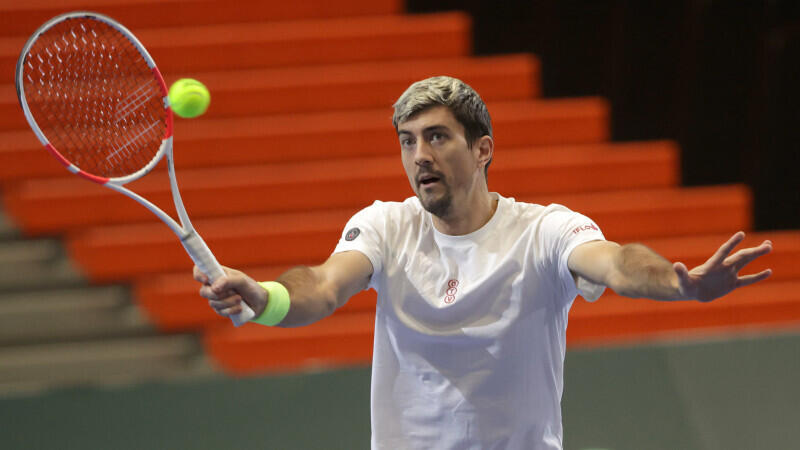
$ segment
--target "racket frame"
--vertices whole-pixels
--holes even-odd
[[[173,112],[169,103],[167,86],[163,77],[152,58],[143,45],[126,27],[108,16],[88,11],[76,11],[59,15],[45,22],[28,40],[22,50],[17,64],[15,84],[19,101],[27,121],[40,143],[70,172],[95,183],[105,186],[136,201],[153,213],[176,234],[195,263],[213,281],[224,275],[224,271],[193,226],[184,206],[178,186],[174,167],[173,148]],[[166,130],[158,151],[146,165],[134,173],[120,177],[101,177],[82,170],[63,156],[50,142],[41,130],[29,108],[25,95],[23,81],[24,62],[28,53],[39,37],[55,25],[63,21],[77,18],[89,18],[103,22],[118,31],[133,44],[143,58],[155,77],[161,90],[166,116]],[[123,185],[143,177],[153,169],[165,156],[173,201],[180,223],[151,202]],[[235,326],[239,326],[248,321],[255,315],[251,308],[242,301],[243,312],[230,317]]]

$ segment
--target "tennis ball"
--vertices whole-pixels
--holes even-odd
[[[194,79],[185,78],[178,80],[171,85],[168,94],[169,102],[174,113],[183,118],[193,118],[202,115],[208,108],[210,101],[210,94],[205,85]]]

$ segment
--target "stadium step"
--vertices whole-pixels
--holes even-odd
[[[216,323],[225,324],[228,320],[215,314],[198,294],[199,284],[192,280],[190,274],[185,272],[171,273],[138,279],[133,285],[135,302],[145,311],[152,322],[165,331],[200,329]],[[800,279],[800,266],[796,263],[800,258],[800,232],[795,231],[748,233],[740,248],[756,246],[767,239],[772,240],[774,250],[771,254],[753,262],[744,269],[742,273],[756,273],[770,267],[773,271],[770,281],[786,281]],[[690,268],[704,263],[730,235],[726,234],[647,239],[642,242],[652,248],[671,261],[681,261]],[[374,310],[375,296],[373,291],[360,292],[336,313],[363,312]],[[272,280],[288,269],[288,265],[237,267],[257,280]]]
[[[94,341],[36,344],[0,347],[0,393],[8,392],[33,391],[59,386],[78,386],[94,384],[109,384],[137,382],[146,379],[162,379],[212,373],[213,371],[202,354],[202,348],[194,336],[182,335],[165,335],[163,336],[131,337]]]
[[[197,330],[216,324],[223,325],[230,322],[225,318],[214,313],[208,305],[207,301],[199,296],[199,284],[192,279],[192,273],[185,271],[152,275],[139,278],[132,285],[132,299],[145,313],[153,324],[163,331],[176,331]],[[277,265],[279,266],[236,267],[243,270],[250,276],[258,280],[272,280],[288,269],[289,265]],[[360,293],[356,296],[361,296],[369,293]],[[354,302],[352,298],[348,305]]]
[[[595,219],[610,240],[640,240],[671,259],[691,265],[699,264],[736,230],[751,228],[751,195],[745,186],[675,189],[676,152],[670,143],[622,157],[621,145],[597,145],[609,139],[610,106],[602,99],[525,100],[540,94],[536,59],[518,55],[469,59],[471,19],[460,13],[394,16],[404,5],[397,0],[277,3],[270,1],[174,0],[65,0],[57,6],[45,0],[0,4],[6,24],[0,32],[0,69],[12,74],[21,47],[31,32],[49,17],[69,9],[90,9],[111,15],[133,30],[155,57],[168,82],[187,75],[205,81],[212,90],[212,106],[205,118],[175,122],[178,175],[194,222],[222,263],[244,268],[258,279],[273,279],[293,263],[320,263],[332,250],[351,214],[376,198],[398,200],[411,194],[397,158],[397,139],[390,125],[391,104],[410,81],[433,72],[459,76],[475,86],[488,101],[495,125],[498,153],[489,177],[491,190],[542,204],[558,202]],[[89,183],[67,178],[64,168],[42,150],[20,113],[13,85],[0,84],[0,185],[8,201],[26,205],[23,217],[33,217],[24,233],[67,233],[67,248],[83,266],[79,271],[54,241],[15,242],[15,223],[0,223],[0,292],[0,391],[207,374],[212,370],[195,337],[183,335],[150,336],[152,323],[166,332],[206,329],[202,347],[227,372],[239,374],[370,363],[375,297],[374,291],[358,293],[335,315],[312,326],[287,330],[248,325],[237,329],[211,312],[191,278],[191,263],[173,235],[137,204]],[[800,232],[749,233],[745,246],[772,238],[776,251],[744,269],[747,274],[772,266],[773,279],[709,304],[638,301],[607,293],[595,306],[577,300],[571,313],[568,340],[571,346],[659,339],[681,333],[693,335],[800,325]],[[163,170],[134,185],[165,206],[172,202],[162,187]],[[535,148],[536,159],[518,158],[512,148],[591,144],[602,151],[560,151],[555,148]],[[86,279],[133,281],[136,311],[124,289],[117,286],[85,287]],[[150,222],[87,228],[84,216],[111,218],[110,222]],[[69,222],[63,224],[61,209],[69,209]],[[361,175],[370,169],[381,178]],[[148,13],[157,2],[160,14]],[[22,180],[53,177],[46,182]],[[70,197],[83,192],[85,201]]]
[[[360,206],[379,198],[385,200],[401,200],[412,194],[408,180],[401,167],[399,157],[394,156],[225,168],[185,170],[180,173],[181,195],[192,218],[275,212],[302,211]],[[636,188],[672,187],[678,182],[678,150],[671,142],[659,141],[628,144],[605,144],[505,150],[497,155],[490,171],[491,188],[500,192],[510,192],[516,195],[530,194],[603,191]],[[84,226],[158,220],[147,209],[139,207],[126,197],[73,176],[28,182],[6,189],[4,197],[6,208],[28,234],[52,233]],[[171,206],[172,198],[166,173],[162,171],[159,176],[152,174],[134,186],[134,190],[156,204]],[[259,202],[252,199],[272,199],[268,202]]]
[[[568,195],[557,194],[521,195],[516,198],[521,201],[544,204],[555,203],[566,205],[572,210],[584,213],[601,225],[607,239],[623,241],[640,240],[657,237],[668,237],[750,230],[752,225],[752,196],[748,187],[741,185],[718,185],[720,186],[604,192]]]
[[[212,94],[212,103],[203,118],[212,118],[336,110],[387,107],[413,82],[437,74],[446,74],[460,78],[476,89],[485,101],[520,100],[539,96],[539,63],[533,56],[521,54],[477,58],[473,57],[370,62],[303,67],[285,67],[236,71],[232,70],[178,75],[202,80]],[[0,85],[0,130],[5,131],[24,129],[28,126],[20,107],[14,85]],[[166,79],[169,85],[175,79]]]
[[[247,374],[304,369],[320,369],[359,364],[369,364],[371,360],[374,328],[374,311],[357,314],[334,315],[309,326],[287,329],[248,324],[236,329],[221,327],[210,330],[204,335],[204,349],[220,368],[229,373],[236,374]]]
[[[0,294],[0,346],[15,344],[95,339],[152,333],[153,327],[142,315],[142,311],[130,302],[128,289],[118,286],[96,286],[90,287],[51,289]]]
[[[391,107],[381,109],[276,115],[242,118],[184,120],[175,122],[175,159],[179,175],[183,167],[215,167],[236,165],[325,160],[398,154],[397,136],[391,125]],[[609,138],[609,105],[603,99],[590,97],[573,99],[502,101],[490,104],[498,148],[601,143]],[[65,174],[65,170],[39,143],[30,130],[0,132],[0,181],[14,179]]]
[[[233,8],[228,0],[169,0],[165,1],[143,0],[61,0],[56,3],[48,0],[22,2],[5,2],[0,5],[0,12],[4,19],[4,25],[0,30],[0,36],[30,35],[43,23],[53,17],[66,11],[95,11],[109,16],[136,32],[137,28],[179,26],[189,23],[199,25],[312,18],[320,18],[399,13],[404,5],[398,0],[338,0],[334,2],[323,0],[310,0],[294,2],[281,2],[258,0],[238,0]]]
[[[519,200],[564,204],[593,218],[611,239],[628,240],[659,236],[676,236],[696,233],[731,232],[751,229],[751,196],[747,188],[737,185],[727,186],[678,189],[662,189],[585,194],[554,194],[528,198],[520,196]],[[196,220],[195,225],[219,260],[230,266],[304,263],[308,264],[324,260],[335,246],[346,222],[358,208],[338,210],[273,214]],[[129,280],[142,275],[191,268],[190,260],[169,230],[160,223],[98,227],[75,233],[68,238],[67,245],[71,256],[93,281]]]
[[[85,279],[75,267],[72,261],[67,258],[62,245],[59,241],[50,239],[28,240],[15,240],[0,241],[0,292],[10,292],[28,289],[40,289],[50,287],[57,287],[80,286],[85,284]]]
[[[800,322],[800,280],[780,282],[765,282],[736,291],[711,303],[685,302],[662,302],[624,298],[613,294],[605,294],[595,305],[579,300],[572,307],[567,335],[568,344],[586,346],[626,342],[639,342],[654,338],[665,339],[678,337],[685,334],[698,335],[725,332],[767,331],[784,328],[796,328]],[[374,324],[374,312],[356,312],[347,314],[336,314],[312,325],[299,328],[273,328],[250,324],[237,329],[232,327],[210,327],[203,338],[206,351],[222,369],[232,374],[244,375],[280,370],[294,370],[312,367],[332,367],[357,364],[369,364],[371,360]]]
[[[8,240],[17,239],[20,233],[17,227],[13,222],[8,216],[2,208],[0,208],[0,242]]]
[[[418,15],[389,15],[252,23],[218,24],[161,28],[134,29],[134,33],[151,54],[160,70],[168,78],[179,78],[183,73],[231,69],[241,69],[365,61],[464,56],[471,51],[471,22],[468,15],[458,12]],[[26,36],[0,38],[0,73],[14,74],[19,53],[27,40]]]
[[[662,302],[622,297],[613,293],[604,294],[595,306],[583,301],[576,301],[570,314],[567,338],[569,345],[593,346],[612,344],[629,341],[642,342],[657,339],[670,339],[734,333],[753,332],[786,329],[796,329],[800,322],[800,280],[795,279],[788,281],[768,281],[742,288],[712,302],[706,303],[694,302]]]

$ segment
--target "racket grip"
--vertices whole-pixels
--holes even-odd
[[[188,254],[201,271],[209,277],[210,283],[225,275],[225,272],[199,234],[192,230],[190,234],[181,241]],[[254,311],[243,301],[241,302],[242,310],[239,314],[229,317],[235,326],[240,326],[247,322],[255,316]]]

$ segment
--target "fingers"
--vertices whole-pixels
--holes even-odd
[[[196,268],[193,273],[196,280],[203,283],[199,290],[200,296],[206,298],[214,311],[223,316],[231,316],[239,314],[246,306],[252,309],[257,315],[264,311],[268,298],[268,293],[257,282],[242,272],[225,267],[225,275],[209,284],[209,279]]]
[[[228,295],[224,296],[218,295],[218,293],[212,289],[211,285],[205,284],[200,287],[199,292],[200,296],[209,300],[219,300],[226,297]]]
[[[767,254],[772,251],[772,242],[767,240],[757,247],[743,249],[737,252],[729,258],[726,259],[726,263],[732,265],[737,272],[754,260],[759,257]]]
[[[229,316],[239,314],[242,310],[242,299],[239,295],[234,295],[221,300],[209,300],[209,304],[216,313],[223,316]]]
[[[216,280],[210,285],[206,284],[201,287],[200,294],[209,300],[209,304],[216,313],[223,316],[229,316],[239,314],[242,310],[242,306],[243,298],[237,290],[236,276],[229,277],[226,275]]]
[[[739,231],[733,235],[730,239],[721,246],[709,260],[708,263],[712,265],[716,265],[722,263],[725,259],[730,253],[745,237],[745,232]]]
[[[200,270],[198,266],[195,265],[193,268],[193,276],[194,280],[204,284],[208,284],[208,277]]]
[[[235,315],[241,312],[243,307],[242,305],[243,299],[241,295],[233,289],[229,288],[230,281],[224,278],[216,281],[211,285],[205,284],[200,289],[200,295],[208,300],[209,305],[218,315],[227,316]]]
[[[196,265],[193,268],[193,276],[194,280],[200,282],[204,284],[210,284],[210,280],[208,276]],[[237,275],[242,273],[235,270],[224,266],[222,266],[224,273],[224,277],[229,277]]]
[[[200,296],[210,300],[221,300],[232,296],[239,295],[241,286],[237,279],[235,277],[229,278],[226,276],[218,279],[211,284],[205,284],[199,289]]]
[[[737,287],[741,287],[750,285],[763,280],[769,277],[772,273],[771,269],[767,269],[757,274],[755,274],[738,277],[737,282]]]
[[[240,272],[227,268],[223,267],[225,274],[212,282],[196,265],[193,269],[193,278],[204,285],[200,288],[200,295],[208,299],[216,299],[223,298],[227,296],[235,294],[242,281],[242,277]]]

